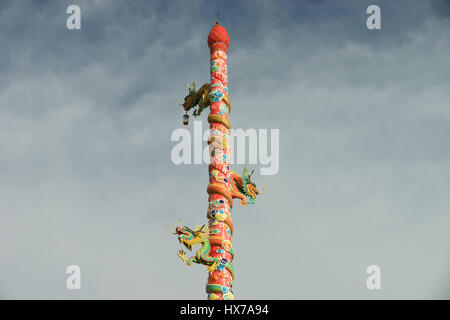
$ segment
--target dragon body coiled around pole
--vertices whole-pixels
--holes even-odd
[[[221,276],[221,275],[225,269],[231,274],[232,279],[234,279],[234,268],[231,262],[234,255],[234,251],[230,241],[220,241],[220,237],[218,239],[220,243],[217,243],[216,238],[211,236],[208,229],[205,225],[197,226],[193,229],[186,226],[181,226],[181,219],[180,221],[180,225],[177,226],[174,232],[170,229],[173,234],[177,235],[179,242],[185,246],[190,251],[194,245],[201,245],[200,249],[197,250],[195,255],[188,258],[185,256],[186,252],[181,249],[177,253],[181,260],[189,266],[195,263],[205,265],[207,270],[212,277],[216,279]],[[226,299],[232,299],[234,298],[231,290],[226,289],[226,286],[213,286],[215,285],[206,288],[209,293],[222,293]],[[220,245],[222,248],[222,253],[227,252],[230,257],[215,257],[211,255],[211,245]],[[232,287],[232,281],[228,284]]]

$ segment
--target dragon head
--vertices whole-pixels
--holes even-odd
[[[181,227],[181,219],[180,221],[180,225],[177,226],[174,232],[169,228],[173,234],[177,235],[179,242],[183,244],[187,249],[192,250],[192,247],[197,244],[200,244],[206,241],[208,236],[208,229],[205,225],[197,226],[193,230],[186,226]]]
[[[253,204],[255,203],[256,196],[260,193],[259,192],[257,188],[255,183],[251,181],[251,177],[254,172],[254,170],[253,170],[249,173],[246,166],[244,169],[242,177],[243,188],[243,192],[248,199],[248,203]]]
[[[186,83],[186,87],[188,88],[189,92],[189,93],[184,99],[183,105],[182,103],[181,106],[187,111],[188,111],[194,106],[194,102],[196,93],[196,87],[194,82],[190,85]]]

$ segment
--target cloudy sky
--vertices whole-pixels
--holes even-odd
[[[207,82],[209,78],[209,53],[205,39],[218,17],[230,34],[229,65],[230,97],[233,105],[231,119],[233,128],[280,129],[280,167],[277,175],[254,176],[255,183],[268,186],[253,207],[243,208],[237,202],[233,211],[236,279],[234,285],[236,299],[375,299],[450,298],[450,126],[450,35],[450,1],[326,1],[175,1],[43,1],[0,1],[0,299],[112,299],[203,299],[207,273],[201,265],[184,266],[176,254],[180,246],[164,224],[176,225],[179,215],[186,226],[207,222],[207,165],[176,165],[171,162],[172,132],[181,126],[182,111],[175,101],[187,95],[185,81]],[[81,266],[82,290],[66,289],[66,267],[73,264]],[[81,7],[81,30],[66,29],[66,7],[72,3]],[[366,289],[366,267],[376,264],[381,268],[381,290]],[[373,3],[381,7],[381,30],[368,30],[366,8]]]

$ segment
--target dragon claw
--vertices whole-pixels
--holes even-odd
[[[216,261],[211,265],[206,267],[206,268],[209,273],[213,273],[217,268],[218,265],[218,261]]]
[[[179,250],[177,254],[184,262],[187,262],[187,260],[185,256],[186,252],[183,250]]]

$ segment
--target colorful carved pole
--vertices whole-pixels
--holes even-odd
[[[211,255],[220,261],[220,267],[209,274],[206,289],[210,300],[234,299],[232,288],[234,273],[224,267],[228,262],[232,264],[234,254],[231,239],[233,228],[231,213],[232,206],[230,160],[231,152],[229,140],[230,138],[229,131],[231,127],[229,122],[230,104],[228,97],[227,53],[230,40],[225,28],[216,23],[208,35],[208,44],[210,51],[210,96],[211,104],[208,119],[210,126],[210,137],[208,141],[210,149],[209,182],[207,189],[209,196],[209,201],[207,217],[209,221],[209,241],[211,245]]]
[[[217,23],[210,32],[208,38],[208,44],[211,56],[210,63],[211,80],[209,84],[205,84],[197,91],[194,83],[187,85],[189,92],[182,105],[186,112],[183,118],[183,123],[188,124],[188,111],[198,105],[198,109],[194,110],[193,115],[197,118],[206,107],[210,107],[210,113],[208,119],[210,126],[210,136],[208,140],[210,154],[209,175],[209,183],[207,189],[209,195],[207,217],[209,221],[208,228],[204,225],[191,228],[179,225],[173,234],[177,235],[179,240],[187,249],[191,250],[193,245],[202,245],[194,257],[186,258],[183,249],[178,252],[179,257],[188,265],[195,263],[206,265],[209,273],[206,289],[210,300],[226,300],[234,298],[232,288],[234,277],[234,269],[232,264],[234,252],[231,240],[233,229],[231,214],[233,203],[233,198],[239,198],[244,206],[248,203],[254,203],[258,192],[255,184],[250,179],[253,172],[249,173],[245,167],[242,177],[230,170],[230,158],[231,154],[230,141],[230,129],[229,116],[231,105],[228,96],[227,53],[230,40],[226,29]]]

